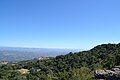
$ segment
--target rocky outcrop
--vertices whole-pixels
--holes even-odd
[[[100,70],[100,69],[95,71],[95,79],[101,79],[114,80],[120,80],[120,66],[117,66],[113,67],[113,68],[109,70],[103,69],[105,70]]]

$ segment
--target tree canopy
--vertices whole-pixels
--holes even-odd
[[[0,65],[0,79],[7,80],[92,80],[94,76],[94,70],[98,69],[102,69],[104,68],[108,69],[111,68],[116,65],[120,65],[120,44],[101,44],[103,45],[99,45],[90,50],[86,51],[79,52],[73,53],[71,52],[66,55],[61,55],[57,56],[54,58],[45,59],[41,60],[34,60],[24,61],[17,63],[14,65],[10,64],[4,65]],[[29,74],[24,74],[24,75],[19,72],[20,69],[24,68],[22,69],[27,69],[29,70]]]

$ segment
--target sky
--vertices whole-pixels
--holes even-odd
[[[43,48],[65,48],[84,49],[89,49],[99,44],[115,43],[119,43],[120,41],[120,0],[0,0],[0,46],[17,47],[22,47]]]

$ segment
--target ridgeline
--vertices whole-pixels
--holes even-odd
[[[56,58],[51,58],[51,57],[46,59],[36,60],[32,60],[19,62],[14,64],[12,63],[7,64],[3,65],[1,63],[0,68],[0,79],[5,80],[93,80],[94,76],[94,71],[98,69],[110,69],[115,66],[120,65],[120,44],[101,44],[103,45],[99,45],[90,50],[86,51],[79,52],[73,53],[71,52],[66,55],[61,55],[54,57]],[[21,70],[22,68],[22,73],[21,73],[20,69]]]

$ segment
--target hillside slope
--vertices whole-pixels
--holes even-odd
[[[1,70],[5,70],[4,72],[8,71],[7,70],[6,66],[11,68],[7,68],[10,70],[10,69],[14,71],[22,68],[25,69],[29,70],[30,73],[25,75],[15,74],[13,78],[13,76],[10,76],[9,78],[11,77],[11,80],[15,77],[16,78],[19,76],[19,79],[16,79],[18,80],[21,78],[24,78],[26,80],[93,80],[94,75],[94,71],[97,69],[102,69],[104,68],[109,69],[113,67],[113,66],[120,65],[120,44],[101,44],[103,45],[99,45],[90,50],[81,52],[75,53],[70,52],[69,54],[65,55],[61,55],[54,58],[45,59],[41,60],[37,60],[23,61],[18,63],[14,66],[15,65],[10,66],[9,64],[8,66],[6,65],[1,67]],[[1,76],[3,73],[0,73]],[[12,75],[14,73],[13,71]],[[9,73],[10,75],[10,72]],[[7,77],[7,74],[6,75]]]

